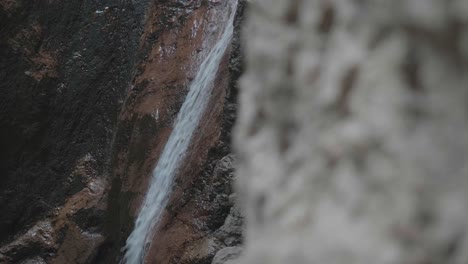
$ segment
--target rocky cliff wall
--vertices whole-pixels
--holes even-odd
[[[149,61],[142,65],[141,74],[136,77],[136,87],[140,87],[127,99],[126,107],[123,111],[115,144],[115,177],[111,186],[109,225],[108,230],[120,230],[120,233],[112,232],[109,246],[113,257],[117,259],[128,235],[131,230],[143,196],[148,188],[148,184],[152,171],[172,129],[172,122],[181,106],[187,89],[207,51],[215,44],[214,36],[206,35],[215,24],[219,15],[228,16],[216,4],[196,6],[190,14],[178,14],[188,21],[182,24],[175,24],[173,29],[164,30],[149,50]],[[148,263],[192,263],[199,259],[212,258],[215,252],[211,251],[207,254],[198,256],[182,256],[189,251],[199,251],[191,248],[205,246],[207,234],[223,224],[231,205],[226,196],[223,201],[216,200],[224,188],[213,189],[215,184],[230,184],[226,174],[213,177],[212,170],[216,161],[229,154],[229,132],[234,120],[235,106],[230,84],[229,54],[226,54],[222,62],[206,112],[193,138],[189,152],[176,178],[174,190],[148,255]],[[148,31],[159,32],[160,15],[155,14],[153,18],[149,17]],[[155,5],[154,10],[172,10],[165,4]],[[168,55],[160,52],[169,47],[184,47],[170,50]],[[194,60],[184,62],[190,54],[194,54]],[[160,56],[167,56],[166,63],[161,64]],[[172,64],[177,67],[167,67]]]
[[[171,131],[171,125],[182,103],[199,64],[213,44],[216,32],[216,16],[220,15],[218,1],[136,1],[70,2],[44,1],[34,2],[2,0],[0,4],[0,74],[2,91],[0,115],[1,170],[0,187],[0,263],[20,263],[29,259],[41,263],[116,263],[125,240],[132,227],[139,204],[146,190],[151,171]],[[207,111],[192,142],[191,149],[180,171],[172,197],[151,250],[150,263],[208,263],[219,248],[240,243],[240,215],[232,207],[234,198],[231,194],[232,160],[230,154],[229,133],[235,114],[235,95],[234,80],[240,73],[237,39],[233,51],[225,55]],[[230,224],[223,229],[226,216]]]
[[[113,132],[122,103],[126,95],[129,82],[132,78],[138,47],[148,1],[143,1],[130,5],[114,1],[24,1],[0,1],[0,85],[2,92],[0,100],[0,143],[1,147],[0,168],[1,172],[0,183],[0,240],[3,245],[19,243],[16,239],[22,239],[23,248],[19,249],[3,248],[1,252],[6,256],[5,261],[13,263],[29,256],[45,255],[53,259],[57,253],[55,242],[62,240],[70,227],[57,222],[73,222],[73,228],[82,225],[97,225],[103,212],[99,209],[90,217],[91,224],[77,219],[85,212],[68,217],[64,215],[79,210],[75,207],[67,204],[79,200],[86,204],[97,191],[104,176]],[[44,237],[33,236],[29,239],[24,231],[29,228],[42,230]],[[35,225],[39,219],[46,221]],[[48,238],[50,232],[55,233]]]

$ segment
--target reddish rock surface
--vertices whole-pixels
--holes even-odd
[[[66,3],[53,1],[0,0],[0,75],[2,92],[0,115],[0,167],[2,174],[0,178],[0,263],[19,263],[26,260],[35,263],[117,263],[127,236],[133,227],[138,208],[147,189],[152,170],[171,132],[172,124],[200,64],[214,44],[221,29],[216,26],[217,16],[225,15],[219,2],[199,0],[141,1],[133,3],[89,2]],[[178,173],[173,192],[146,259],[148,263],[209,263],[218,249],[240,243],[240,215],[232,208],[233,200],[230,184],[233,176],[229,142],[229,132],[235,117],[235,80],[239,73],[238,35],[234,45],[225,55],[205,114],[192,140],[190,149]],[[234,229],[225,225],[225,221],[236,223]]]
[[[228,15],[220,12],[218,5],[202,5],[185,18],[186,24],[176,24],[173,29],[164,32],[152,46],[149,59],[141,68],[141,74],[136,77],[136,87],[142,87],[127,99],[125,110],[121,113],[121,124],[126,126],[130,122],[134,132],[129,132],[132,136],[117,135],[119,141],[121,137],[123,142],[116,142],[115,163],[116,172],[110,195],[110,222],[108,230],[122,230],[109,240],[112,245],[107,245],[114,254],[119,254],[131,229],[142,199],[148,187],[148,183],[152,171],[170,133],[172,122],[185,94],[181,94],[180,89],[174,94],[174,87],[181,87],[185,92],[201,61],[215,42],[208,27],[212,27],[217,15]],[[212,172],[215,162],[229,153],[229,132],[233,122],[235,109],[229,65],[231,60],[228,52],[222,61],[206,112],[192,140],[189,152],[178,173],[172,195],[145,260],[149,263],[197,263],[210,260],[218,248],[222,248],[222,242],[214,237],[209,235],[222,225],[232,205],[227,197],[231,193],[229,174],[213,177]],[[164,57],[165,63],[161,64],[161,42],[173,47],[185,46],[172,50],[170,56]],[[145,31],[158,32],[160,18],[153,16],[154,21],[149,20]],[[150,158],[132,159],[132,155],[146,156]],[[141,149],[127,149],[138,145]],[[157,112],[157,121],[155,117],[155,109],[162,109]],[[174,67],[170,65],[183,65],[183,67]],[[168,6],[153,9],[166,9]],[[149,42],[143,37],[144,44]],[[145,32],[144,37],[151,36]],[[219,187],[216,191],[215,184]]]

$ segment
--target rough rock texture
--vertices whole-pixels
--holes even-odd
[[[213,259],[212,264],[233,264],[238,263],[238,259],[237,259],[240,255],[242,251],[241,247],[227,247],[218,251]]]
[[[238,78],[241,67],[233,65],[239,64],[238,45],[235,40],[232,55],[226,54],[218,74],[212,96],[207,107],[208,110],[192,140],[191,146],[184,163],[179,170],[171,196],[146,257],[147,263],[205,263],[211,261],[216,251],[225,246],[224,237],[217,237],[212,233],[223,225],[232,205],[230,198],[233,173],[231,156],[227,156],[230,150],[230,132],[235,116],[235,96],[232,78]],[[170,75],[164,74],[168,64],[162,64],[150,56],[141,70],[142,74],[136,77],[135,92],[128,98],[120,119],[119,129],[114,144],[114,160],[111,166],[115,170],[109,198],[108,230],[109,238],[101,250],[106,257],[103,261],[114,263],[121,255],[121,250],[132,227],[143,196],[147,189],[152,170],[170,133],[172,123],[185,95],[175,91],[173,87],[187,87],[202,59],[192,60],[193,68],[179,69],[170,69]],[[194,46],[190,49],[175,49],[166,61],[179,65],[177,58],[184,58],[195,50],[202,50],[205,54],[198,54],[196,58],[202,58],[214,43],[209,37],[203,35],[207,27],[216,22],[216,16],[228,14],[215,10],[221,6],[188,6],[194,9],[187,18],[187,23],[178,25],[157,38],[162,43],[170,42],[174,47],[187,45],[185,34],[193,34],[194,26],[202,36],[195,36],[190,43]],[[155,10],[173,9],[165,3],[156,4]],[[151,53],[158,57],[161,50],[158,45],[153,44]],[[231,244],[240,243],[240,237],[229,240]],[[147,24],[160,23],[160,17],[154,16],[154,21]],[[154,28],[147,31],[158,32],[157,24]],[[241,12],[235,22],[241,20]],[[156,74],[161,77],[153,78]]]
[[[146,260],[149,263],[210,263],[216,252],[224,247],[239,245],[242,240],[242,218],[238,208],[234,207],[235,199],[232,188],[234,173],[233,165],[234,158],[230,151],[230,132],[235,118],[237,89],[236,81],[243,69],[239,33],[245,2],[240,0],[235,21],[235,32],[229,58],[228,68],[219,70],[229,72],[229,78],[215,81],[222,81],[229,89],[224,107],[216,118],[216,107],[208,105],[209,113],[199,127],[204,127],[193,139],[191,150],[176,180],[174,189],[163,217],[154,238]],[[209,155],[204,159],[202,155]],[[219,124],[213,127],[213,123]],[[216,131],[216,127],[222,130]],[[207,154],[203,153],[208,150]]]
[[[0,72],[2,95],[0,99],[0,170],[0,263],[116,263],[125,240],[132,227],[136,211],[146,190],[150,173],[171,131],[171,125],[184,99],[189,84],[220,30],[216,23],[217,16],[223,15],[218,1],[127,1],[79,2],[0,0]],[[242,71],[238,36],[222,63],[208,108],[177,179],[175,189],[156,240],[168,243],[155,243],[150,256],[159,263],[176,263],[185,251],[184,263],[209,263],[218,249],[240,244],[240,214],[234,211],[231,184],[233,173],[230,151],[230,132],[235,116],[235,81]],[[222,225],[225,231],[214,234]],[[241,11],[236,22],[240,23]],[[226,216],[231,220],[225,225]]]
[[[142,0],[133,5],[122,4],[118,1],[41,1],[1,0],[0,5],[0,88],[2,92],[0,99],[0,207],[2,211],[0,220],[0,262],[16,263],[39,254],[50,262],[64,263],[60,256],[63,247],[77,247],[77,250],[66,250],[70,263],[81,263],[75,257],[82,259],[90,257],[88,249],[81,251],[78,239],[87,249],[91,243],[99,243],[101,238],[96,232],[102,224],[105,215],[99,205],[103,188],[104,175],[114,128],[137,58],[135,57],[147,2]],[[29,232],[44,233],[47,237],[30,237]],[[10,247],[17,242],[16,250]],[[38,219],[48,224],[42,226]]]
[[[246,29],[246,74],[241,80],[240,113],[235,134],[238,159],[240,196],[245,204],[247,228],[245,257],[242,263],[347,263],[417,263],[460,264],[468,262],[468,103],[467,75],[468,61],[468,2],[463,0],[443,0],[423,1],[413,0],[381,1],[259,0],[252,3]]]

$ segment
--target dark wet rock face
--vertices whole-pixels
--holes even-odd
[[[12,235],[63,203],[65,199],[81,190],[89,180],[102,174],[112,136],[112,132],[121,103],[124,98],[135,60],[134,56],[144,11],[122,5],[113,5],[108,1],[97,3],[93,1],[32,1],[9,0],[2,2],[0,16],[0,70],[2,95],[0,99],[0,144],[2,148],[0,160],[1,177],[0,182],[0,239],[7,242]],[[87,156],[90,170],[74,173],[78,163]],[[102,10],[111,5],[105,13],[97,14],[96,10]]]
[[[140,1],[46,1],[0,0],[0,106],[0,209],[0,263],[115,263],[121,258],[121,249],[132,228],[142,198],[147,189],[151,172],[172,129],[172,125],[200,63],[214,43],[214,37],[209,34],[220,5],[217,1],[184,1],[180,0]],[[179,171],[171,198],[148,255],[148,263],[209,263],[221,248],[240,245],[241,241],[242,218],[239,209],[233,206],[236,198],[232,188],[234,158],[230,153],[230,132],[235,119],[237,90],[236,81],[242,70],[242,57],[240,53],[239,26],[243,12],[238,11],[235,34],[232,45],[222,62],[208,106],[209,111],[205,114],[194,137],[190,150]],[[242,0],[238,10],[244,10]]]

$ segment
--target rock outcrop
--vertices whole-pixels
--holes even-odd
[[[238,259],[241,254],[242,250],[241,247],[227,247],[218,251],[213,259],[212,264],[234,264],[238,263]]]

